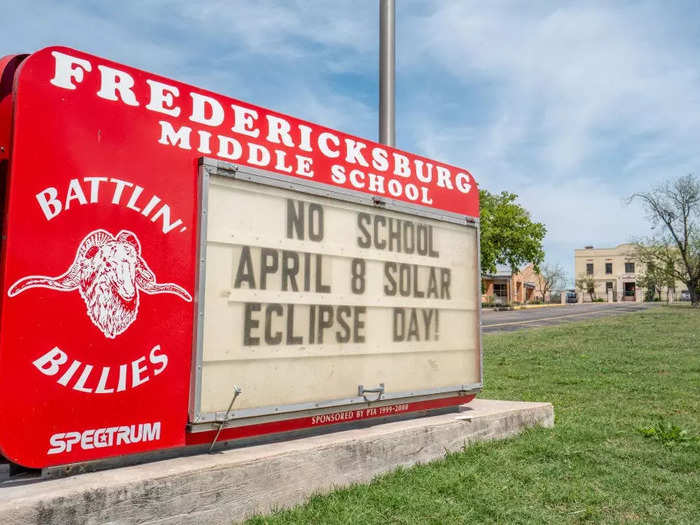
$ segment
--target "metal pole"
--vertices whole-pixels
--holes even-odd
[[[211,453],[223,429],[224,425],[228,422],[231,411],[234,403],[238,396],[242,393],[242,389],[238,385],[234,385],[234,394],[226,413],[223,420],[222,419],[219,423],[218,429],[212,442],[211,443],[208,451]]]
[[[380,0],[380,21],[379,86],[379,142],[389,146],[395,146],[395,0]]]

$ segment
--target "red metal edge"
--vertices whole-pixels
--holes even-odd
[[[4,209],[4,198],[3,191],[9,169],[8,165],[11,151],[11,145],[12,127],[14,107],[14,88],[16,73],[20,65],[28,55],[24,54],[8,55],[0,58],[0,176],[0,209]]]
[[[6,220],[7,209],[5,199],[5,195],[9,180],[9,169],[12,146],[12,139],[14,104],[15,94],[14,90],[16,74],[21,64],[29,55],[25,54],[9,55],[0,58],[0,235],[0,277],[4,272],[4,256],[7,221]],[[2,307],[2,301],[0,301],[0,310]]]
[[[476,394],[463,395],[423,401],[391,404],[380,407],[358,407],[317,415],[223,429],[217,441],[226,441],[287,432],[312,428],[324,427],[358,421],[402,415],[414,412],[444,408],[468,403],[475,398]],[[187,446],[211,443],[215,437],[216,431],[194,432],[188,431],[186,442]]]
[[[28,55],[22,54],[20,55],[8,55],[0,58],[0,209],[4,210],[4,196],[3,192],[9,168],[8,166],[11,150],[11,145],[12,127],[14,107],[14,84],[16,73],[21,63]]]
[[[19,54],[17,55],[8,55],[0,58],[0,161],[8,159],[10,152],[10,141],[12,124],[13,102],[14,98],[13,93],[15,74],[21,63],[28,55],[26,54]]]
[[[4,273],[5,257],[5,243],[7,223],[6,217],[7,209],[5,196],[9,181],[9,167],[12,148],[11,140],[13,125],[14,101],[14,91],[16,72],[23,61],[28,55],[26,54],[5,55],[0,60],[0,236],[0,276]],[[0,444],[0,453],[5,454]],[[0,301],[0,311],[2,308],[2,301]]]

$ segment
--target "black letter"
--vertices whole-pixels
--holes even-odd
[[[310,265],[310,253],[306,252],[304,254],[304,291],[310,291],[310,276],[311,272]]]
[[[339,343],[347,343],[350,339],[350,328],[346,321],[342,318],[344,313],[349,318],[351,314],[351,310],[350,306],[345,305],[337,307],[337,319],[343,330],[343,336],[340,331],[336,331],[336,341]]]
[[[409,325],[406,341],[411,341],[413,337],[416,341],[420,340],[418,328],[418,322],[416,310],[415,308],[411,308],[410,312],[410,316]]]
[[[322,206],[316,203],[311,203],[309,206],[309,238],[314,241],[322,241],[324,232],[323,209]],[[317,221],[314,221],[316,216]]]
[[[329,328],[333,325],[333,306],[329,305],[318,305],[319,312],[318,333],[318,343],[322,345],[323,341],[324,329]]]
[[[389,218],[389,251],[394,251],[401,252],[401,220],[397,219]],[[395,221],[396,223],[396,231],[393,227]],[[394,243],[396,243],[396,249],[394,249]]]
[[[315,341],[315,332],[316,310],[316,305],[309,305],[309,343],[314,345]]]
[[[436,250],[434,250],[434,244],[433,227],[428,225],[429,252],[429,256],[432,257],[438,258],[440,253]]]
[[[371,237],[369,232],[362,223],[365,222],[369,224],[371,220],[371,216],[366,213],[358,213],[357,218],[357,225],[364,237],[357,237],[357,243],[359,247],[364,248],[369,248],[371,244]]]
[[[411,292],[411,268],[408,264],[402,263],[399,266],[399,292],[401,296],[408,297]]]
[[[425,339],[430,341],[430,327],[435,309],[422,309],[422,314],[424,323],[425,331]]]
[[[278,266],[278,256],[276,250],[268,248],[261,248],[261,263],[260,286],[262,290],[266,290],[266,282],[268,274],[277,272]],[[267,261],[269,256],[273,259],[269,264]]]
[[[420,298],[424,298],[424,294],[419,288],[418,265],[413,265],[413,283],[414,297]]]
[[[415,250],[415,229],[414,225],[412,221],[404,220],[403,225],[403,238],[404,252],[408,254],[413,254]],[[408,233],[410,228],[410,234]]]
[[[351,290],[353,294],[363,294],[365,290],[365,276],[366,264],[364,259],[358,258],[351,259]]]
[[[323,266],[322,261],[322,254],[316,254],[316,278],[315,282],[316,286],[315,291],[319,293],[330,293],[330,286],[322,284],[322,270]]]
[[[436,268],[431,266],[432,267],[428,267],[429,271],[429,282],[428,287],[427,298],[438,298],[438,293],[436,273]]]
[[[252,312],[256,311],[260,311],[261,307],[260,303],[245,303],[244,312],[244,345],[247,346],[259,345],[260,341],[258,337],[252,337],[250,334],[252,329],[259,327],[259,321],[252,319]]]
[[[362,306],[363,307],[354,307],[353,341],[355,343],[365,343],[365,335],[359,332],[364,329],[365,323],[364,319],[360,319],[360,316],[366,314],[366,307]]]
[[[405,320],[405,312],[403,308],[393,308],[393,342],[400,342],[404,340]]]
[[[294,234],[299,239],[304,240],[304,203],[300,201],[295,201],[291,199],[287,199],[287,238],[293,238]],[[295,202],[297,203],[299,209],[295,209]]]
[[[374,216],[374,245],[376,249],[380,249],[382,250],[386,248],[386,240],[382,240],[380,243],[379,236],[379,228],[378,226],[380,223],[385,226],[386,224],[386,217],[378,215]]]
[[[302,344],[302,336],[294,336],[294,304],[287,304],[287,331],[286,344],[291,345]]]
[[[384,286],[384,291],[385,295],[392,296],[396,295],[396,282],[393,277],[390,270],[396,272],[396,263],[392,262],[384,262],[384,273],[387,280],[389,284]]]
[[[242,282],[247,282],[250,289],[255,289],[256,287],[253,272],[252,259],[251,261],[250,248],[247,246],[242,246],[241,254],[234,284],[234,288],[239,288]]]
[[[282,291],[288,291],[288,280],[291,285],[292,290],[296,292],[298,289],[296,278],[299,268],[299,258],[297,253],[292,251],[282,250]],[[293,265],[289,263],[293,261]]]
[[[416,230],[416,250],[419,255],[428,255],[428,244],[429,244],[427,235],[428,233],[426,226],[423,224],[418,224]]]
[[[268,345],[276,345],[281,343],[282,338],[282,334],[280,331],[276,332],[273,337],[271,332],[272,320],[272,312],[276,312],[279,317],[283,314],[283,308],[281,304],[271,303],[266,306],[265,321],[265,343]]]
[[[451,279],[451,270],[446,268],[441,268],[441,298],[445,298],[450,299],[450,292],[449,288]]]

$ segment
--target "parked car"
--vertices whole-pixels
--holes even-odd
[[[680,301],[690,301],[690,294],[688,290],[685,290],[681,292],[680,297]]]
[[[577,301],[577,293],[574,291],[568,291],[566,294],[566,302],[569,303],[576,303]]]

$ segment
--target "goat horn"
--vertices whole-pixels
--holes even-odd
[[[8,291],[8,296],[13,297],[26,290],[32,288],[47,288],[62,291],[72,291],[78,289],[78,282],[77,273],[72,266],[68,271],[59,277],[37,276],[29,276],[21,279],[14,283]]]
[[[150,294],[170,293],[176,295],[188,302],[192,301],[191,295],[181,287],[173,283],[159,283],[151,281],[136,280],[139,286],[139,289],[145,293]]]
[[[72,291],[77,289],[79,284],[79,260],[83,258],[90,247],[95,246],[100,246],[113,238],[107,231],[99,229],[90,233],[84,238],[79,247],[75,259],[67,271],[62,275],[57,277],[41,276],[29,276],[21,279],[14,283],[8,291],[8,296],[13,297],[26,290],[32,288],[47,288],[62,291]]]
[[[171,293],[178,296],[188,302],[192,301],[191,295],[181,287],[173,283],[160,283],[156,282],[155,275],[150,269],[144,260],[140,259],[137,267],[136,276],[136,282],[139,289],[147,294]]]

